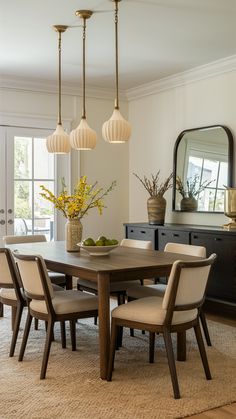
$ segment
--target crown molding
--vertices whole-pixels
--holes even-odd
[[[9,90],[22,91],[43,93],[52,94],[58,94],[58,84],[52,81],[39,79],[34,79],[19,77],[15,77],[1,76],[0,81],[0,88]],[[91,86],[86,86],[86,97],[101,99],[114,100],[115,90],[113,89],[95,87]],[[62,83],[62,95],[82,96],[82,88],[78,87],[75,83]],[[126,95],[124,91],[120,91],[119,94],[121,100],[127,100]]]
[[[200,66],[194,68],[190,70],[183,72],[135,87],[125,90],[121,90],[119,93],[120,99],[124,101],[128,101],[159,93],[163,91],[178,87],[226,73],[231,72],[236,70],[236,55],[235,55]],[[36,92],[50,94],[57,94],[58,90],[58,86],[56,82],[44,80],[15,77],[1,76],[0,83],[0,89],[3,89],[19,91]],[[114,89],[102,88],[90,86],[86,86],[86,97],[110,100],[114,100]],[[82,89],[78,87],[75,83],[68,83],[63,83],[62,90],[62,95],[82,96]]]
[[[190,70],[183,72],[148,83],[141,85],[137,87],[126,90],[126,96],[129,101],[151,95],[156,94],[160,92],[205,79],[226,73],[231,72],[236,70],[236,55],[215,61],[205,65],[200,66]]]
[[[47,115],[35,115],[27,113],[22,113],[4,112],[0,111],[0,125],[5,126],[29,127],[34,128],[55,130],[57,122],[57,118],[50,117]],[[69,132],[71,128],[73,120],[65,117],[63,120],[63,127]]]

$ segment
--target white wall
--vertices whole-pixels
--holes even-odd
[[[120,145],[111,145],[105,142],[101,136],[101,130],[103,122],[111,117],[114,105],[114,100],[107,98],[100,99],[89,97],[87,100],[87,119],[90,126],[97,131],[98,137],[98,143],[96,148],[92,151],[79,152],[75,151],[72,152],[72,168],[71,173],[72,187],[80,175],[87,175],[89,183],[93,183],[98,180],[98,186],[106,188],[111,184],[112,180],[117,180],[117,185],[113,192],[105,199],[106,208],[102,216],[99,215],[96,209],[92,209],[88,216],[82,220],[84,228],[83,237],[89,236],[96,237],[102,234],[120,240],[123,236],[123,222],[128,221],[128,144]],[[47,91],[30,91],[25,88],[21,89],[5,87],[0,89],[0,124],[3,124],[10,120],[16,125],[28,124],[28,126],[37,126],[38,121],[44,121],[46,128],[51,128],[51,120],[55,120],[54,127],[56,127],[57,113],[57,94]],[[72,128],[76,128],[81,116],[81,98],[72,94],[64,94],[62,100],[62,112],[63,120],[70,124]],[[127,116],[128,109],[127,104],[121,101],[121,110],[124,116]]]
[[[130,161],[129,166],[129,181],[130,185],[129,202],[129,222],[147,222],[147,216],[146,203],[148,196],[143,187],[131,173],[135,172],[142,176],[156,173],[160,168],[162,181],[171,173],[173,166],[173,150],[176,139],[180,132],[187,129],[210,125],[219,124],[228,126],[236,139],[236,70],[227,73],[192,82],[184,85],[136,99],[131,100],[129,104],[129,119],[133,128],[133,133],[129,148]],[[165,196],[167,204],[166,222],[171,222],[191,224],[220,225],[229,221],[224,215],[218,214],[182,213],[172,212],[172,192],[168,191]],[[236,151],[236,145],[234,140],[234,154]],[[234,177],[234,185],[236,184]]]

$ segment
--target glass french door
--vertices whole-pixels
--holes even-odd
[[[40,194],[40,185],[43,185],[55,194],[56,187],[56,159],[54,155],[47,152],[46,145],[46,138],[49,134],[49,130],[39,130],[28,128],[10,128],[0,127],[0,186],[1,190],[0,197],[0,242],[4,235],[12,234],[16,235],[45,234],[48,240],[53,240],[55,235],[55,218],[54,209],[51,203],[43,199]]]

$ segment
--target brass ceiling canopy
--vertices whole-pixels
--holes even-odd
[[[84,19],[88,19],[93,15],[93,11],[89,10],[77,10],[75,13],[75,15],[79,17]]]
[[[53,25],[54,30],[59,33],[63,33],[67,30],[68,26],[64,25]]]

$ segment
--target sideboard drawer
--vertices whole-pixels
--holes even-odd
[[[159,250],[164,250],[166,244],[170,242],[172,243],[176,243],[189,244],[190,240],[190,233],[188,232],[176,230],[164,229],[160,229],[158,235]]]
[[[140,240],[151,241],[154,249],[157,247],[157,230],[143,227],[137,227],[127,226],[126,231],[126,237],[130,239]]]

